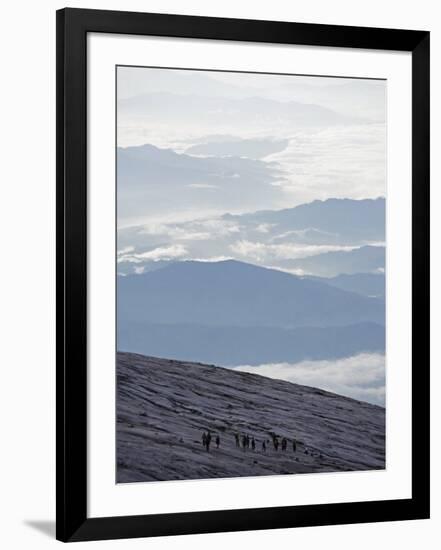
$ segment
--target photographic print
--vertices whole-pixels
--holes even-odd
[[[385,344],[386,80],[128,66],[116,66],[116,173],[117,250],[116,261],[117,314],[116,482],[123,483],[373,470],[385,469]]]

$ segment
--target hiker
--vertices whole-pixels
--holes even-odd
[[[262,451],[265,452],[266,452],[266,444],[264,440],[262,443]]]
[[[219,435],[217,435],[215,440],[216,446],[216,448],[219,448],[220,443],[220,439]]]
[[[208,430],[208,433],[206,437],[206,451],[209,452],[209,448],[211,441],[211,434]]]
[[[251,445],[253,452],[255,449],[255,441],[254,436],[251,441]]]
[[[240,442],[239,435],[240,434],[236,433],[234,434],[235,438],[236,447],[240,447]]]
[[[274,448],[277,452],[278,450],[279,442],[277,436],[274,436],[273,438],[273,442]]]
[[[282,440],[282,451],[286,451],[287,445],[287,439],[284,437]]]
[[[206,446],[206,437],[207,437],[205,432],[203,432],[202,437],[202,444],[205,449]]]
[[[245,451],[246,445],[246,437],[244,434],[242,437],[242,447]]]
[[[249,448],[250,446],[250,439],[248,435],[246,435],[246,447]]]
[[[296,452],[297,448],[296,442],[294,438],[292,444],[293,448],[293,452]]]

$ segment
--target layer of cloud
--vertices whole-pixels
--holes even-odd
[[[266,364],[258,366],[243,365],[235,368],[242,371],[300,384],[319,388],[356,399],[369,402],[383,406],[385,405],[385,356],[381,354],[371,354],[363,353],[351,357],[337,360],[305,361],[293,364],[285,363]]]
[[[118,257],[123,256],[132,252],[134,252],[135,249],[134,246],[129,245],[131,246],[127,246],[117,251],[117,253]]]
[[[131,263],[140,263],[148,261],[171,260],[176,259],[180,259],[188,255],[187,249],[182,244],[173,244],[173,245],[155,248],[152,250],[140,253],[132,253],[118,254],[118,263],[122,263],[126,262]],[[137,273],[141,272],[138,268]]]
[[[230,250],[239,257],[248,261],[263,262],[274,260],[293,259],[304,258],[329,252],[342,251],[351,251],[361,246],[336,245],[309,245],[293,243],[273,244],[268,244],[260,242],[254,242],[246,240],[241,240],[234,243],[230,246]]]
[[[176,240],[205,240],[215,236],[226,236],[240,232],[240,227],[237,223],[220,219],[221,218],[214,218],[212,219],[201,219],[179,224],[154,222],[150,222],[143,225],[138,232],[139,235],[159,236],[172,238]]]
[[[378,196],[384,196],[386,188],[386,124],[370,124],[331,128],[308,132],[301,131],[291,136],[289,146],[283,151],[267,158],[279,163],[285,172],[279,186],[286,195],[284,200],[294,204],[332,197],[339,198],[374,198]]]

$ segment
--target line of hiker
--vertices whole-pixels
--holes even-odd
[[[245,434],[241,436],[238,432],[234,434],[236,447],[240,447],[244,450],[251,448],[254,451],[256,448],[256,441],[254,437],[251,437]],[[279,436],[275,434],[271,434],[273,447],[275,451],[278,451],[280,445],[282,451],[286,451],[288,447],[288,440],[285,436],[279,441]],[[270,440],[266,439],[261,441],[261,448],[262,452],[266,452],[270,444]],[[292,439],[292,451],[295,452],[297,451],[297,443],[295,439]]]
[[[244,450],[250,449],[255,452],[258,441],[254,437],[247,434],[241,434],[237,432],[234,434],[235,442],[235,446]],[[273,447],[276,452],[280,449],[285,452],[288,448],[289,441],[286,437],[282,437],[275,434],[271,434]],[[209,453],[212,436],[209,430],[206,432],[204,431],[202,435],[202,445]],[[270,446],[270,439],[264,439],[261,443],[261,448],[262,452],[267,452],[267,450]],[[295,439],[291,439],[291,446],[293,453],[297,452],[297,443]],[[214,441],[217,449],[220,445],[220,436],[216,434]]]
[[[251,448],[251,450],[255,450],[257,445],[256,442],[257,440],[252,437],[246,434],[242,435],[236,432],[234,436],[236,447],[240,447],[244,450]],[[271,434],[274,450],[278,451],[280,445],[282,451],[286,451],[288,447],[288,439],[285,437],[282,438],[281,442],[279,442],[279,436],[275,434]],[[266,453],[266,451],[270,444],[270,439],[264,439],[261,444],[262,452]],[[297,443],[294,438],[292,441],[292,449],[294,453],[297,452]]]

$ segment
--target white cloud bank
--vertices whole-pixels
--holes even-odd
[[[230,246],[230,250],[242,259],[250,261],[264,262],[273,260],[294,259],[304,258],[329,252],[344,251],[348,252],[361,247],[358,245],[353,246],[345,245],[310,245],[293,243],[273,244],[268,244],[260,242],[254,242],[246,240],[240,240]]]
[[[336,360],[304,361],[292,364],[286,363],[265,364],[258,366],[243,365],[235,368],[238,370],[318,388],[356,399],[384,406],[385,402],[385,356],[381,354],[371,354],[363,353],[350,357]]]
[[[149,251],[141,253],[126,253],[118,252],[118,263],[122,263],[126,262],[133,263],[141,263],[147,261],[172,260],[185,257],[188,253],[186,248],[180,244],[174,244],[169,246],[159,247]]]

